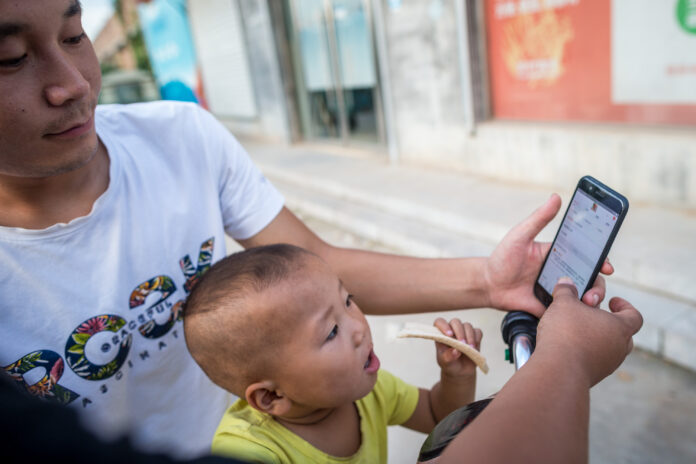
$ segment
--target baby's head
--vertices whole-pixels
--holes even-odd
[[[338,278],[321,258],[303,249],[289,245],[272,245],[247,250],[232,255],[215,264],[195,286],[188,298],[184,312],[184,327],[187,344],[193,357],[215,383],[247,400],[251,406],[268,413],[279,416],[332,407],[361,398],[372,390],[380,363],[372,351],[372,339],[367,321]]]

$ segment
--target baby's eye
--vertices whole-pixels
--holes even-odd
[[[336,337],[336,336],[338,332],[338,327],[339,326],[335,325],[334,326],[327,338],[327,341],[329,341]]]
[[[346,307],[350,307],[352,305],[353,299],[353,295],[351,294],[349,294],[346,299]]]

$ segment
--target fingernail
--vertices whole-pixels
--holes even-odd
[[[560,284],[565,284],[574,285],[574,281],[569,277],[565,276],[559,279],[557,283]]]
[[[599,296],[596,294],[595,293],[592,297],[592,301],[594,306],[596,306],[598,304],[599,300]]]
[[[453,334],[452,330],[446,330],[446,335],[450,336],[454,335]]]

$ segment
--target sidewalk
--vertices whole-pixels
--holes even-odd
[[[300,145],[286,146],[243,141],[253,160],[285,196],[290,208],[331,223],[366,239],[384,243],[401,252],[421,256],[464,256],[487,255],[510,228],[528,215],[548,198],[552,191],[532,186],[517,185],[446,171],[406,165],[390,166],[383,157],[333,147],[321,148]],[[644,327],[634,339],[637,346],[667,360],[696,371],[696,356],[691,355],[696,339],[696,215],[631,203],[629,212],[610,254],[617,273],[608,278],[608,298],[618,294],[628,299],[639,308],[645,319]],[[539,235],[542,240],[552,240],[560,221],[560,215]],[[574,185],[560,194],[566,207]]]
[[[614,373],[591,389],[589,440],[589,464],[621,463],[650,464],[659,462],[678,463],[696,462],[696,429],[693,425],[696,414],[696,373],[665,362],[642,351],[634,350]],[[439,376],[439,369],[435,360],[433,344],[425,340],[395,339],[395,335],[404,323],[415,322],[431,324],[436,317],[452,318],[457,317],[483,330],[481,352],[487,359],[490,369],[489,373],[477,375],[476,398],[480,399],[499,391],[514,373],[514,367],[504,359],[505,346],[500,331],[500,325],[504,312],[485,309],[478,309],[402,316],[367,316],[371,329],[375,349],[384,369],[414,385],[429,388]],[[386,252],[395,252],[392,248],[380,243],[364,239],[300,211],[301,217],[309,227],[325,240],[336,245]],[[402,427],[388,427],[389,443],[388,462],[392,464],[413,463],[426,436]]]

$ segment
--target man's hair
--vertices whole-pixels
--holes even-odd
[[[184,330],[186,342],[193,357],[213,382],[243,398],[246,387],[256,381],[260,381],[273,366],[273,362],[287,335],[283,329],[282,315],[270,308],[263,308],[256,296],[273,286],[284,282],[297,270],[303,267],[304,261],[311,253],[301,248],[285,244],[278,244],[253,248],[230,255],[213,265],[194,286],[184,306]]]

